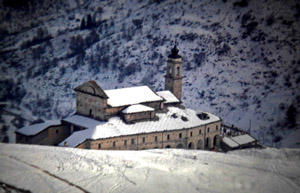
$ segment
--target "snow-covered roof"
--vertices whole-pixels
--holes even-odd
[[[94,128],[98,125],[104,124],[106,122],[101,122],[94,119],[79,115],[73,115],[65,119],[62,120],[70,123],[71,123],[75,125],[84,127],[85,128]]]
[[[36,124],[24,127],[16,131],[16,132],[24,135],[29,136],[35,135],[51,126],[56,126],[61,125],[61,121],[59,120],[53,120],[51,121],[47,121],[43,123]]]
[[[110,106],[115,107],[138,104],[146,102],[162,101],[163,99],[160,97],[147,86],[137,86],[139,87],[134,87],[124,88],[109,90],[105,90],[106,95],[109,97],[107,102]]]
[[[234,148],[238,147],[240,145],[238,144],[230,138],[228,137],[223,137],[222,142],[223,140],[223,143],[227,144],[229,147]]]
[[[245,135],[241,135],[230,138],[240,145],[242,145],[255,142],[256,140],[254,138],[247,134],[243,134]]]
[[[168,90],[164,90],[166,91],[162,91],[156,92],[157,94],[158,95],[164,99],[165,99],[165,102],[163,102],[167,104],[170,103],[175,103],[180,102],[178,98],[174,95],[173,94],[173,93]]]
[[[109,119],[106,123],[98,125],[95,127],[87,130],[79,131],[75,132],[60,144],[62,147],[66,141],[69,147],[75,147],[83,142],[87,139],[102,139],[120,136],[128,135],[132,135],[140,133],[148,133],[165,131],[178,130],[186,128],[190,128],[206,124],[220,120],[220,118],[210,113],[210,119],[206,120],[202,120],[198,118],[196,112],[190,109],[182,109],[175,107],[169,107],[167,113],[157,113],[159,120],[155,121],[150,121],[140,122],[133,124],[127,124],[122,121],[119,117],[113,117]],[[173,115],[176,114],[176,116]]]
[[[125,114],[135,113],[142,112],[154,111],[154,108],[149,107],[144,105],[138,104],[136,105],[132,105],[123,110],[122,112]]]

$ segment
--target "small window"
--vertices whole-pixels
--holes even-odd
[[[145,137],[143,137],[142,140],[143,143],[145,143]]]
[[[57,128],[56,133],[59,133],[59,129],[58,130]]]
[[[167,140],[170,140],[170,135],[167,135]]]
[[[182,133],[179,133],[179,138],[182,138]]]
[[[190,134],[191,138],[193,135],[193,133],[191,131]]]
[[[218,124],[216,127],[216,131],[218,131]]]
[[[179,75],[180,73],[180,67],[177,67],[177,71],[176,74]]]
[[[135,142],[135,140],[133,139],[131,139],[131,144],[134,144]]]
[[[155,142],[157,142],[157,136],[155,136]]]
[[[127,143],[127,140],[124,140],[124,144],[126,147]]]
[[[116,146],[116,142],[114,140],[113,145],[114,148]]]
[[[201,135],[201,128],[199,131],[199,135]]]
[[[210,129],[208,126],[207,131],[209,134]]]
[[[98,144],[98,149],[101,149],[101,144]]]

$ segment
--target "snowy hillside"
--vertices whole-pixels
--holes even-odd
[[[0,144],[0,192],[4,190],[3,183],[9,189],[17,188],[34,192],[131,192],[190,192],[262,192],[266,193],[299,192],[300,188],[300,149],[276,149],[270,148],[259,150],[255,149],[251,150],[235,151],[228,154],[209,152],[205,151],[171,150],[121,151],[113,151],[85,150],[66,148],[9,144],[9,145]]]
[[[164,90],[164,77],[167,55],[176,41],[183,59],[184,70],[183,101],[184,105],[193,109],[211,112],[221,117],[225,124],[237,126],[248,130],[251,122],[251,134],[258,138],[263,144],[281,146],[281,139],[291,134],[291,129],[299,128],[300,96],[299,92],[300,72],[300,3],[296,0],[292,1],[255,0],[215,1],[150,0],[146,1],[136,0],[123,1],[77,0],[13,1],[20,2],[17,6],[6,0],[0,2],[0,87],[0,102],[7,102],[5,111],[1,110],[1,120],[0,125],[2,137],[8,134],[10,142],[14,142],[13,131],[39,118],[46,120],[66,117],[75,111],[75,97],[73,88],[91,79],[95,80],[105,89],[110,89],[140,85],[149,85],[154,91]],[[93,23],[81,26],[83,17],[86,23],[90,13]]]

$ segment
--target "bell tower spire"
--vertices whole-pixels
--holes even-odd
[[[171,53],[168,57],[167,64],[167,68],[165,78],[165,90],[169,90],[170,91],[180,100],[181,100],[182,92],[182,81],[183,77],[182,72],[182,57],[178,54],[179,50],[178,51],[176,44],[171,51]]]

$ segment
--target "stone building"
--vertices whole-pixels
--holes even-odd
[[[156,148],[175,148],[198,149],[210,149],[220,144],[221,124],[221,119],[215,115],[205,112],[198,113],[181,105],[182,89],[182,81],[184,77],[182,73],[182,57],[178,54],[179,50],[175,46],[168,57],[165,79],[165,90],[156,92],[147,86],[141,86],[108,90],[104,90],[94,81],[89,81],[75,88],[76,96],[76,113],[73,115],[62,120],[58,127],[64,129],[65,139],[57,136],[61,141],[60,146],[64,146],[91,149],[116,150],[138,150]],[[40,133],[45,132],[46,129],[40,129]],[[53,127],[56,125],[51,125],[48,129]]]
[[[49,145],[57,145],[71,134],[69,129],[64,125],[62,125],[61,121],[49,121],[44,123],[36,124],[30,126],[24,127],[20,129],[15,132],[16,136],[16,143],[27,144]]]

